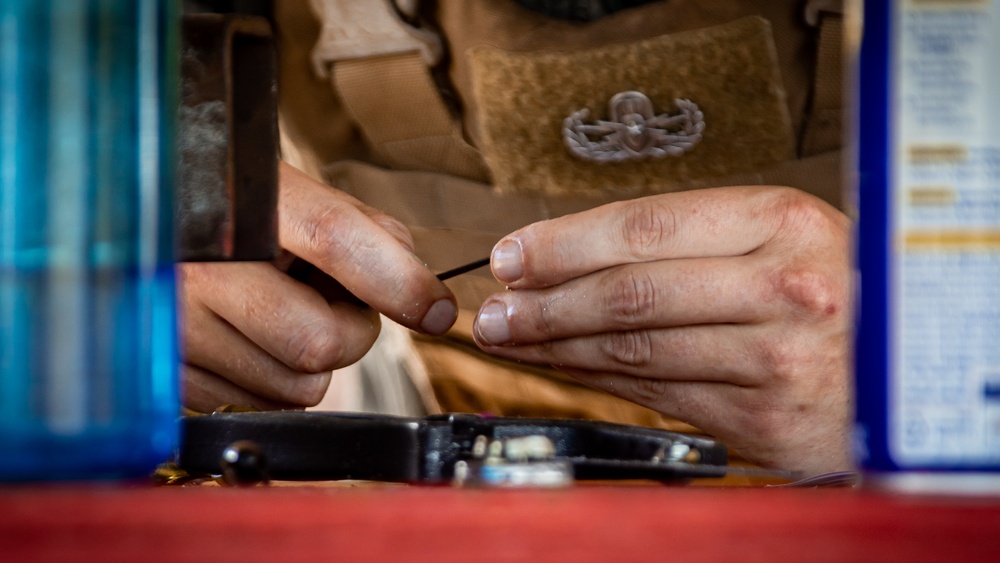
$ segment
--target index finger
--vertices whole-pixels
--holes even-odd
[[[279,203],[279,228],[282,247],[317,267],[340,282],[351,293],[375,309],[408,328],[431,334],[442,334],[455,322],[457,311],[453,294],[404,244],[408,237],[405,227],[388,217],[364,209],[363,204],[348,195],[321,184],[290,166],[284,165],[280,168],[281,196]]]
[[[513,288],[548,287],[593,272],[617,265],[675,258],[716,257],[744,255],[760,247],[772,237],[781,215],[767,212],[777,204],[775,190],[757,187],[707,189],[659,195],[609,204],[579,213],[529,225],[505,237],[493,248],[492,267],[495,278]]]

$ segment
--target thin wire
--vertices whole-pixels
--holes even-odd
[[[437,277],[439,280],[443,281],[461,274],[463,274],[490,264],[490,258],[486,257],[462,266],[457,267],[438,274]]]

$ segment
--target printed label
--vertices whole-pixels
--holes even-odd
[[[893,133],[894,137],[893,218],[894,246],[890,285],[892,316],[890,378],[890,441],[893,458],[902,465],[950,466],[995,463],[1000,459],[1000,11],[995,0],[897,0],[893,24]]]

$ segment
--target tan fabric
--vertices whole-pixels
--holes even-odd
[[[843,80],[845,55],[844,50],[844,25],[842,15],[824,14],[820,22],[820,37],[817,52],[817,62],[811,106],[811,111],[802,136],[802,155],[809,156],[838,149],[843,143],[843,122],[845,110],[845,93]]]
[[[333,84],[351,115],[379,156],[394,167],[412,170],[430,170],[481,181],[488,179],[488,172],[480,154],[463,140],[458,124],[442,101],[422,55],[415,52],[361,59],[352,59],[333,63]]]
[[[435,65],[441,60],[443,48],[439,36],[432,32],[415,28],[403,20],[392,0],[310,0],[313,10],[320,18],[323,24],[320,36],[312,51],[314,71],[321,76],[327,76],[329,62],[366,59],[413,52],[419,53],[427,65]]]
[[[473,93],[477,102],[481,149],[493,173],[494,185],[500,192],[543,193],[558,195],[614,193],[623,197],[670,191],[685,182],[757,170],[795,157],[795,142],[769,23],[758,17],[748,17],[735,22],[628,43],[570,52],[511,53],[484,46],[468,51]],[[674,100],[685,99],[696,103],[704,116],[705,128],[700,142],[683,155],[635,161],[598,163],[582,161],[565,148],[563,133],[565,118],[585,108],[589,113],[588,120],[609,119],[608,101],[616,94],[629,90],[641,92],[653,102],[654,113],[677,114]]]
[[[333,62],[333,84],[314,75],[309,57],[321,29],[305,0],[284,0],[275,3],[281,59],[280,107],[284,137],[298,148],[304,162],[325,163],[324,172],[332,184],[405,221],[415,234],[417,251],[437,271],[486,255],[498,238],[527,223],[595,206],[623,195],[620,188],[589,197],[560,198],[540,193],[498,195],[485,176],[458,171],[442,161],[441,149],[428,146],[426,155],[412,150],[426,138],[459,138],[456,132],[432,128],[399,137],[384,134],[369,124],[380,122],[390,130],[397,125],[390,118],[400,94],[423,98],[432,86],[453,93],[427,105],[459,112],[469,146],[482,147],[484,129],[476,116],[490,114],[476,97],[469,50],[480,45],[514,52],[576,50],[633,42],[723,24],[749,16],[761,16],[770,23],[790,123],[796,139],[802,134],[815,58],[815,31],[803,24],[799,3],[767,0],[673,0],[653,3],[586,24],[553,20],[521,8],[511,0],[455,0],[423,1],[420,13],[431,27],[443,30],[446,52],[442,69],[420,70],[411,64],[406,73],[371,75],[369,62],[352,70],[350,63]],[[447,338],[415,340],[443,410],[580,417],[660,426],[670,424],[651,411],[592,391],[546,368],[519,365],[484,356],[469,342],[470,318],[486,295],[502,288],[483,270],[448,281],[459,297],[463,320]],[[839,154],[834,150],[808,159],[771,163],[760,170],[665,187],[670,190],[737,184],[782,184],[801,188],[839,205]],[[359,96],[365,107],[357,106],[354,92],[344,89],[354,71],[369,74],[359,83],[380,84],[379,89]],[[469,153],[454,156],[454,166],[470,166],[480,156]],[[391,142],[402,137],[405,147],[396,151]],[[393,81],[405,74],[418,78],[402,83]],[[626,89],[620,84],[607,84],[612,93]]]
[[[451,84],[458,94],[467,134],[475,147],[480,143],[479,125],[475,118],[478,113],[473,89],[470,63],[463,55],[472,47],[486,45],[508,51],[574,51],[643,40],[667,34],[716,26],[750,16],[760,16],[771,24],[789,113],[796,133],[800,132],[810,90],[815,60],[815,31],[803,22],[801,2],[794,0],[674,0],[654,2],[622,11],[589,23],[570,22],[553,19],[520,7],[511,0],[443,0],[436,2],[424,2],[429,19],[442,29],[452,58],[448,68]]]
[[[346,159],[356,159],[371,162],[380,162],[372,154],[367,144],[329,85],[329,80],[316,74],[312,62],[312,51],[320,35],[321,26],[306,0],[283,0],[274,3],[279,63],[278,100],[283,154],[295,153],[297,165],[314,177],[320,178],[320,165]]]

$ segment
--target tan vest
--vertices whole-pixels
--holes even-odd
[[[523,225],[623,198],[719,185],[770,184],[796,186],[841,207],[840,158],[842,107],[840,17],[808,4],[810,26],[799,2],[764,0],[660,0],[588,23],[561,21],[524,9],[511,0],[397,1],[394,7],[386,0],[276,1],[281,68],[279,97],[284,157],[308,172],[404,221],[414,234],[417,253],[437,272],[486,256],[499,238]],[[498,415],[579,417],[691,430],[652,411],[587,388],[548,368],[511,363],[479,353],[470,336],[473,315],[487,295],[503,289],[485,269],[450,280],[462,310],[456,328],[445,338],[412,337],[431,388],[424,398],[430,411],[486,412]],[[703,112],[705,125],[701,143],[683,156],[598,165],[575,158],[567,150],[563,135],[566,116],[585,108],[593,119],[607,119],[607,103],[615,93],[632,90],[646,94],[660,113],[676,112],[674,99],[691,99]]]

